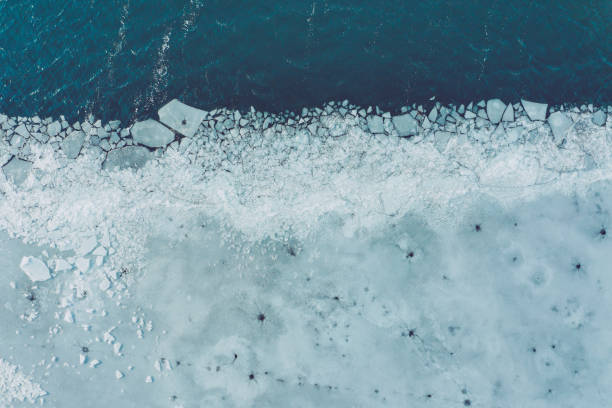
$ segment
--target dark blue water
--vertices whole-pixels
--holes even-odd
[[[252,105],[261,110],[278,111],[320,104],[326,101],[348,99],[354,103],[392,108],[415,102],[425,102],[434,94],[442,102],[461,102],[495,96],[516,102],[521,96],[553,103],[612,103],[612,1],[561,0],[547,1],[472,0],[457,1],[337,0],[285,1],[191,0],[0,0],[0,112],[23,115],[66,115],[74,119],[90,111],[106,119],[117,118],[128,120],[149,116],[164,102],[175,97],[204,108],[223,106],[245,109]]]

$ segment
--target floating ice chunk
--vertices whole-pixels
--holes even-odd
[[[551,114],[548,118],[548,122],[552,130],[554,139],[557,144],[561,143],[565,137],[567,132],[571,127],[573,123],[571,119],[563,112],[558,111]]]
[[[101,363],[101,361],[99,360],[95,359],[91,361],[89,365],[91,367],[89,368],[94,368],[98,367]]]
[[[26,256],[22,258],[20,263],[20,267],[25,274],[29,277],[31,281],[35,282],[40,281],[45,281],[51,278],[49,271],[45,263],[39,259],[35,257],[30,256]]]
[[[491,99],[487,101],[486,108],[486,112],[489,119],[493,124],[497,124],[501,121],[505,108],[506,110],[506,105],[499,99]]]
[[[80,354],[79,357],[79,364],[81,365],[85,364],[87,360],[87,356],[83,354]]]
[[[393,124],[398,132],[399,137],[404,137],[417,134],[418,122],[409,114],[403,114],[405,115],[394,116],[392,119]]]
[[[606,122],[606,115],[604,111],[603,110],[599,110],[593,114],[592,119],[592,123],[598,126],[604,126]]]
[[[547,104],[532,102],[521,99],[521,103],[526,112],[528,116],[531,120],[538,120],[542,121],[546,120]]]
[[[160,121],[171,128],[187,137],[193,137],[202,121],[206,118],[208,112],[184,104],[176,99],[174,99],[159,109],[158,113]]]
[[[124,377],[124,375],[121,371],[117,370],[115,372],[115,377],[116,379],[120,379]]]
[[[2,170],[7,178],[12,179],[15,185],[19,185],[23,183],[26,179],[32,167],[32,163],[20,159],[14,156],[9,162],[2,167]]]
[[[433,123],[434,122],[436,122],[438,115],[438,111],[436,107],[434,107],[431,111],[428,116],[429,121]]]
[[[148,376],[145,378],[145,382],[148,383],[152,383],[154,380],[152,376]]]
[[[120,169],[133,168],[139,168],[144,166],[147,161],[153,157],[153,154],[147,148],[140,146],[128,146],[109,151],[103,165],[103,169],[111,169],[116,167]]]
[[[47,126],[47,134],[51,137],[53,137],[59,134],[62,129],[61,125],[59,121],[55,121]]]
[[[367,119],[367,124],[369,129],[371,133],[384,133],[383,119],[379,116],[369,116]]]
[[[153,148],[164,147],[174,140],[174,135],[172,131],[160,123],[152,119],[149,119],[144,121],[135,123],[131,129],[132,136],[135,142]]]
[[[70,135],[63,140],[61,144],[61,147],[65,154],[69,159],[75,159],[80,152],[84,142],[86,134],[82,131],[73,131]]]
[[[15,130],[16,133],[21,136],[25,138],[29,138],[30,134],[25,125],[24,124],[20,124]]]
[[[515,118],[514,109],[513,104],[509,103],[506,108],[504,112],[502,117],[502,121],[507,122],[514,122]]]
[[[467,119],[472,119],[476,118],[476,114],[474,113],[470,110],[466,110],[464,117]]]

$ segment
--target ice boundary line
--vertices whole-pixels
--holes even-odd
[[[251,239],[306,237],[322,218],[331,214],[346,215],[342,225],[348,235],[365,228],[376,228],[407,214],[426,214],[433,225],[460,223],[460,213],[484,195],[499,205],[512,205],[546,193],[587,191],[593,182],[611,179],[612,136],[610,115],[612,107],[599,108],[589,105],[554,109],[542,104],[525,101],[508,105],[498,99],[457,106],[436,104],[428,113],[421,106],[405,107],[395,116],[376,108],[359,108],[346,101],[327,104],[321,108],[305,109],[299,114],[271,115],[252,109],[245,114],[223,108],[205,112],[173,100],[159,110],[159,122],[151,119],[122,128],[117,120],[103,125],[91,115],[85,120],[71,125],[61,116],[59,120],[0,116],[0,163],[3,175],[0,179],[0,228],[28,242],[71,250],[92,236],[107,247],[113,268],[125,263],[140,264],[147,237],[166,228],[163,219],[192,224],[203,218],[212,218]]]

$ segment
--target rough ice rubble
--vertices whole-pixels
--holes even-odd
[[[122,296],[130,291],[123,279],[144,265],[145,237],[159,233],[183,246],[184,226],[199,226],[198,217],[221,220],[254,240],[293,228],[297,237],[306,240],[310,230],[319,218],[335,212],[342,215],[342,233],[353,237],[360,230],[391,224],[408,212],[426,215],[447,229],[459,212],[475,193],[489,194],[505,206],[534,199],[545,192],[569,192],[586,188],[594,181],[609,179],[609,126],[596,128],[589,110],[567,111],[575,126],[566,133],[566,147],[558,149],[550,122],[533,123],[517,103],[515,121],[492,126],[483,102],[463,110],[437,105],[429,111],[415,106],[410,113],[417,123],[417,133],[403,140],[391,114],[369,109],[369,115],[382,120],[382,133],[370,134],[366,111],[349,105],[335,104],[309,110],[306,115],[272,115],[253,111],[242,116],[226,110],[211,110],[193,138],[176,137],[165,149],[150,154],[137,171],[100,172],[100,163],[107,163],[113,152],[136,148],[129,132],[88,119],[78,126],[89,129],[77,161],[64,160],[61,148],[55,150],[51,136],[47,146],[28,138],[17,155],[33,163],[29,181],[19,188],[8,182],[0,184],[4,200],[1,204],[0,224],[14,234],[31,242],[56,245],[63,250],[89,251],[104,235],[109,234],[108,249],[117,251],[99,264],[94,263],[98,254],[92,252],[68,261],[77,268],[65,275],[66,285],[60,296],[67,312],[78,325],[89,315],[102,315],[100,306],[86,310],[78,305],[99,300],[95,287],[121,303]],[[104,362],[95,370],[118,370],[131,378],[128,368],[111,366],[117,340],[112,340],[95,324],[87,330],[111,343],[108,356],[99,351],[88,360]],[[237,364],[228,378],[243,390],[244,402],[264,392],[250,387],[248,367]],[[418,353],[445,367],[446,361],[441,359],[444,337],[431,334]],[[398,316],[385,317],[362,305],[368,297],[359,298],[368,320],[356,324],[400,330],[400,322],[388,322]],[[329,293],[329,303],[312,295],[314,308],[330,308],[329,316],[349,319],[350,313],[332,308],[333,295]],[[564,306],[570,315],[568,324],[577,326],[589,320],[573,300]],[[233,358],[220,352],[198,357],[202,364],[225,364]],[[147,341],[147,323],[136,318],[137,338]],[[243,346],[244,353],[259,361],[265,353]],[[307,343],[296,342],[297,354],[308,355]],[[239,280],[237,275],[226,294],[228,304]],[[141,382],[152,375],[140,366],[136,369]],[[284,367],[280,372],[285,378],[297,372],[293,367]],[[238,310],[228,315],[241,322],[247,314]],[[213,382],[214,365],[210,374],[203,368],[199,375]],[[543,278],[525,272],[527,281],[541,282]],[[272,387],[257,373],[261,390]],[[343,298],[363,290],[357,286],[343,293]],[[274,330],[255,321],[254,330]],[[312,376],[334,382],[323,371]],[[248,273],[251,263],[241,263],[241,273]],[[109,140],[110,152],[99,146],[102,140]],[[301,305],[291,305],[297,321]],[[56,267],[69,257],[53,259]],[[170,290],[159,306],[172,299]],[[397,341],[383,336],[382,340],[390,345]],[[282,350],[293,350],[286,343],[281,340]],[[273,281],[263,271],[256,276]],[[434,118],[424,129],[426,115]],[[221,338],[219,345],[235,344]],[[274,322],[273,312],[268,313],[268,322]],[[208,324],[223,324],[210,317]],[[327,350],[330,361],[338,356]],[[87,249],[79,249],[88,238]],[[23,118],[27,130],[32,124]],[[111,145],[112,132],[118,136]],[[162,382],[154,371],[156,384]],[[245,301],[240,308],[251,307]],[[152,278],[150,285],[160,284]]]

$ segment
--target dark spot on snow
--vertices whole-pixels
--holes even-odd
[[[89,352],[89,348],[87,346],[83,346],[81,349],[83,353],[87,353]]]
[[[552,349],[556,349],[556,345],[554,344],[552,345],[551,346]]]
[[[120,270],[119,274],[119,278],[121,278],[126,275],[128,274],[128,269],[124,267],[123,266]]]
[[[605,236],[606,234],[606,229],[604,228],[602,228],[599,233],[600,233],[601,236]]]
[[[263,313],[259,313],[257,317],[258,320],[263,323],[266,318],[266,317]]]
[[[414,252],[412,251],[410,251],[407,255],[408,258],[413,258],[414,256]]]
[[[176,401],[178,397],[176,395],[172,395],[170,398],[171,401]]]
[[[578,262],[575,266],[575,267],[577,270],[581,269],[581,264],[579,263]]]
[[[428,398],[432,398],[432,394],[427,394],[426,397]]]
[[[467,390],[466,388],[463,388],[461,391],[462,394],[466,395],[468,391]]]
[[[177,360],[176,361],[176,366],[180,366],[181,365],[181,361]]]
[[[334,300],[339,301],[340,300],[338,296],[334,296],[333,299]]]
[[[513,262],[516,262],[517,261],[517,257],[515,255],[512,259]]]
[[[182,123],[182,124],[184,127],[187,123],[186,119],[183,119],[181,123]]]
[[[378,391],[380,390],[376,389],[373,391],[377,394],[380,392]]]
[[[481,231],[481,227],[480,224],[476,224],[475,226],[475,230],[478,232]]]
[[[552,393],[552,389],[549,388],[548,391],[548,393]]]
[[[36,296],[35,296],[34,292],[31,291],[26,294],[26,298],[31,302],[32,302],[36,300]]]
[[[515,221],[514,226],[517,227],[518,225],[517,221],[516,223]]]
[[[409,329],[408,336],[410,337],[414,337],[415,333],[413,329],[411,329],[410,331]]]
[[[466,406],[470,406],[471,404],[471,400],[467,399],[463,401],[465,407]]]
[[[287,250],[290,255],[295,257],[296,256],[296,252],[294,248],[290,246],[289,246]]]
[[[216,366],[216,372],[219,372],[221,368],[220,366]]]
[[[533,353],[536,353],[537,349],[534,347],[532,347],[531,350]]]

